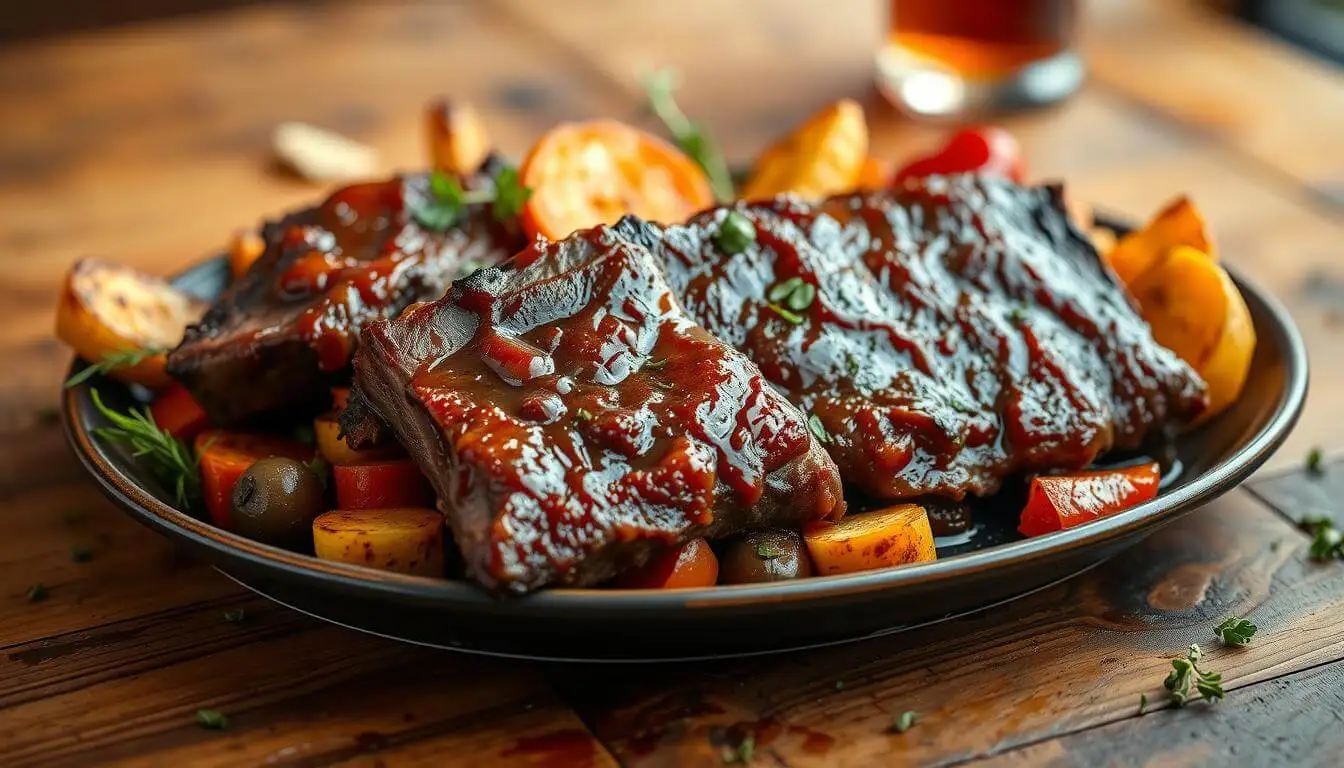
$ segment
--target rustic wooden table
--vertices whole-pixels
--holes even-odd
[[[374,144],[394,168],[421,163],[418,107],[436,91],[475,101],[510,153],[557,120],[603,115],[642,120],[636,74],[644,67],[673,63],[685,72],[684,107],[710,124],[733,158],[748,158],[769,137],[828,100],[847,94],[867,99],[881,11],[873,4],[812,0],[518,3],[270,4],[0,49],[0,252],[3,258],[0,408],[0,764],[120,763],[143,765],[365,764],[720,765],[724,750],[753,735],[757,764],[1337,764],[1344,737],[1344,564],[1313,564],[1294,520],[1307,512],[1331,512],[1344,524],[1344,465],[1316,479],[1300,470],[1308,446],[1344,447],[1338,428],[1344,372],[1336,328],[1344,314],[1344,76],[1252,31],[1167,0],[1089,3],[1084,45],[1092,76],[1083,93],[1060,109],[1008,121],[1024,142],[1037,176],[1063,175],[1087,200],[1140,217],[1175,193],[1188,190],[1208,214],[1225,258],[1286,301],[1312,348],[1315,383],[1305,417],[1287,447],[1252,482],[1088,574],[1009,606],[898,636],[816,652],[722,663],[621,669],[555,666],[427,651],[335,628],[262,601],[132,522],[101,498],[64,447],[51,411],[68,355],[49,333],[57,282],[73,258],[96,253],[166,274],[216,247],[233,228],[315,197],[319,189],[271,174],[265,162],[269,131],[281,119],[307,119]],[[1137,714],[1140,694],[1161,707],[1167,663],[1191,642],[1203,642],[1230,689],[1225,703]],[[877,108],[872,113],[878,151],[896,158],[937,136]],[[1211,626],[1227,615],[1249,615],[1261,628],[1249,648],[1227,651],[1212,641]],[[226,731],[198,728],[199,707],[227,714]],[[910,709],[922,715],[906,734],[888,733],[893,716]],[[27,590],[41,582],[48,599],[30,603]],[[76,563],[71,549],[88,547],[93,558]]]

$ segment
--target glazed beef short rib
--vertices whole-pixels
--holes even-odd
[[[713,236],[729,209],[706,210],[684,226],[661,227],[627,217],[619,225],[573,236],[599,249],[639,245],[656,254],[674,291],[691,315],[713,335],[750,357],[774,385],[811,418],[846,482],[879,499],[909,499],[930,495],[954,499],[994,493],[1008,474],[1083,467],[1112,449],[1135,449],[1197,415],[1207,402],[1204,382],[1170,351],[1156,344],[1119,282],[1065,213],[1060,190],[965,176],[934,178],[897,190],[840,196],[812,206],[786,200],[732,206],[755,223],[758,240],[744,251],[730,256],[715,246]]]
[[[365,329],[355,363],[356,398],[342,418],[348,435],[359,435],[375,412],[392,427],[436,488],[470,576],[494,592],[522,593],[548,584],[587,585],[600,582],[671,545],[696,536],[720,537],[761,526],[795,528],[844,513],[842,490],[834,464],[809,431],[803,415],[772,387],[748,359],[704,330],[687,315],[664,279],[661,267],[644,248],[624,242],[598,249],[569,241],[534,246],[504,267],[485,269],[457,283],[442,301],[410,307],[399,319],[375,322]]]
[[[279,411],[290,413],[320,409],[328,400],[327,388],[348,378],[349,365],[362,325],[378,317],[394,317],[410,303],[440,297],[454,278],[475,267],[495,263],[523,246],[522,236],[512,227],[493,221],[486,206],[473,206],[462,224],[441,232],[421,227],[410,211],[429,199],[428,177],[417,175],[351,186],[337,191],[319,206],[295,212],[262,228],[266,249],[250,270],[223,293],[199,323],[188,328],[181,345],[168,355],[168,371],[185,385],[216,425],[237,424]],[[490,183],[493,160],[477,175],[465,181],[469,187]]]

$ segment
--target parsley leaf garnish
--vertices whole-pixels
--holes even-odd
[[[124,348],[104,355],[100,360],[89,365],[70,377],[64,384],[64,388],[72,388],[88,380],[94,376],[106,374],[114,370],[133,367],[142,363],[151,358],[161,354],[165,354],[168,350],[159,346],[139,349]]]
[[[1203,699],[1212,703],[1225,698],[1221,674],[1201,671],[1198,664],[1204,654],[1197,644],[1191,644],[1186,658],[1176,658],[1171,661],[1172,669],[1163,684],[1171,693],[1171,700],[1179,707],[1183,707],[1187,702]]]
[[[808,415],[807,424],[809,429],[820,443],[826,444],[830,443],[832,439],[830,434],[826,431],[825,427],[817,415],[813,413]]]
[[[244,609],[225,611],[224,614],[224,618],[226,622],[237,624],[241,623],[247,619],[247,615]]]
[[[575,410],[575,417],[583,421],[592,421],[594,417],[593,413],[585,408],[581,407]]]
[[[1258,628],[1248,620],[1234,617],[1229,617],[1219,624],[1214,630],[1214,635],[1226,645],[1244,646],[1248,644]]]
[[[96,428],[93,433],[102,439],[123,444],[130,448],[136,458],[144,458],[152,471],[165,483],[174,489],[176,502],[183,508],[189,508],[200,499],[200,478],[197,465],[199,460],[188,446],[157,426],[148,408],[131,409],[124,415],[105,406],[97,390],[92,389],[90,395],[95,407],[113,426]]]
[[[678,79],[675,70],[661,70],[647,75],[641,80],[652,111],[660,119],[679,148],[704,170],[717,200],[722,203],[732,201],[736,196],[731,174],[726,159],[701,125],[692,121],[682,112],[673,95]]]
[[[522,186],[516,169],[507,167],[501,169],[494,175],[492,188],[465,190],[457,178],[439,171],[431,172],[427,197],[422,200],[408,200],[407,205],[412,217],[420,226],[433,231],[445,231],[461,222],[466,214],[468,206],[490,203],[492,216],[499,221],[507,221],[517,216],[531,194],[532,189]]]

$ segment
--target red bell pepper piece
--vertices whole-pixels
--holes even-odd
[[[1029,537],[1070,528],[1113,514],[1156,497],[1162,475],[1157,462],[1120,469],[1078,472],[1060,475],[1038,476],[1031,483],[1027,501],[1020,518],[1019,532]]]
[[[174,384],[161,393],[150,406],[151,414],[157,426],[166,431],[179,440],[190,441],[208,426],[208,420],[204,412],[185,387],[179,384]]]
[[[715,586],[718,577],[719,566],[716,556],[704,538],[696,538],[651,559],[643,566],[625,571],[616,578],[613,586],[629,589],[662,589]]]
[[[340,466],[332,467],[338,509],[350,510],[401,507],[432,507],[434,498],[433,490],[414,462],[408,459]]]
[[[973,172],[1007,177],[1016,183],[1023,183],[1026,174],[1025,163],[1020,145],[1012,134],[1003,129],[995,127],[981,127],[962,130],[956,133],[936,152],[908,163],[895,176],[895,185],[900,186],[906,179],[949,174]]]
[[[230,525],[231,498],[234,485],[245,471],[259,459],[275,456],[289,458],[299,461],[311,461],[316,454],[313,447],[289,439],[268,435],[217,430],[208,430],[198,435],[195,442],[200,467],[203,496],[212,522],[218,527],[228,529]]]

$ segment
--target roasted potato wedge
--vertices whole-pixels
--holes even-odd
[[[804,539],[818,575],[850,573],[910,563],[936,560],[934,539],[926,512],[920,505],[904,504],[879,510],[846,516],[836,523],[814,527],[805,532]]]
[[[1144,227],[1125,236],[1106,255],[1106,260],[1124,283],[1128,285],[1157,264],[1169,251],[1178,246],[1188,246],[1216,261],[1216,254],[1202,215],[1187,197],[1181,196],[1157,213]]]
[[[331,511],[318,516],[312,524],[316,556],[325,559],[414,575],[440,577],[444,575],[444,525],[441,513],[429,508],[406,507],[394,508]]]
[[[442,100],[429,103],[425,112],[428,148],[433,168],[446,173],[462,175],[473,173],[480,168],[491,148],[491,141],[483,121],[473,106],[468,103],[455,103]]]
[[[391,442],[387,445],[380,445],[361,450],[352,448],[340,436],[339,411],[332,411],[315,418],[313,424],[315,440],[319,455],[332,466],[341,466],[361,464],[395,458],[405,454],[399,443]]]
[[[741,195],[745,199],[766,199],[782,193],[793,193],[808,199],[814,199],[854,189],[858,186],[868,157],[869,135],[862,107],[852,99],[840,99],[812,116],[795,130],[772,145],[759,157]]]
[[[147,357],[135,365],[113,369],[109,373],[115,378],[157,389],[172,383],[164,369],[166,351],[180,343],[185,325],[199,319],[208,304],[173,287],[162,279],[128,267],[97,259],[83,259],[74,264],[67,275],[56,313],[56,335],[81,357],[90,362],[129,352],[163,350]]]
[[[1156,341],[1174,352],[1200,373],[1209,386],[1210,405],[1197,422],[1202,422],[1226,409],[1239,395],[1245,383],[1256,344],[1256,334],[1244,299],[1226,272],[1207,255],[1191,247],[1178,246],[1140,276],[1129,289],[1139,303],[1142,316],[1149,323]]]
[[[257,232],[249,230],[237,230],[231,237],[228,248],[230,269],[232,275],[236,278],[246,273],[254,262],[261,256],[265,249],[265,242]]]

